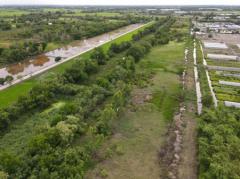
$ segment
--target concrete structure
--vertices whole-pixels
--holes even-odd
[[[235,61],[240,59],[238,58],[240,57],[231,55],[217,54],[207,54],[207,58],[215,60],[232,60]]]
[[[195,26],[200,29],[201,32],[210,32],[232,34],[240,33],[240,25],[234,24],[235,23],[225,22],[216,22],[212,23],[206,22],[208,23],[195,23]],[[223,20],[225,21],[229,18],[225,16],[221,17],[220,15],[219,17],[215,17],[215,20],[219,20],[221,21]]]
[[[225,106],[229,107],[233,107],[240,108],[240,103],[228,101],[224,101]]]
[[[195,84],[196,90],[197,102],[197,106],[198,114],[200,115],[202,112],[202,95],[200,85],[198,72],[197,65],[197,58],[196,47],[196,43],[194,39],[194,48],[193,52],[194,66],[194,74]]]
[[[236,82],[232,82],[228,81],[219,80],[219,84],[224,85],[231,86],[240,87],[240,83]]]
[[[214,104],[215,107],[219,106],[218,105],[218,101],[212,86],[212,82],[210,78],[210,76],[208,70],[209,69],[205,69],[206,74],[209,88],[210,88],[210,90]],[[203,64],[206,68],[207,64],[207,63],[204,57],[204,53],[201,43],[200,46],[202,54],[203,60]]]
[[[221,49],[227,49],[228,48],[226,44],[224,43],[210,42],[202,42],[204,43],[204,47],[206,48]]]
[[[223,76],[227,77],[231,77],[240,78],[240,74],[232,74],[228,73],[230,74],[223,74]]]
[[[240,72],[240,68],[234,67],[229,67],[217,66],[213,66],[207,65],[207,68],[210,70],[223,71],[227,71]]]

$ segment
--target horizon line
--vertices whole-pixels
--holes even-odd
[[[229,6],[227,7],[232,6],[240,6],[240,4],[231,5],[223,4],[186,4],[182,5],[176,4],[169,5],[151,4],[138,4],[140,5],[134,4],[136,5],[130,4],[131,5],[123,4],[111,4],[113,5],[109,4],[84,4],[86,5],[82,4],[0,4],[0,6],[158,6],[156,7],[165,6],[169,7],[172,6]]]

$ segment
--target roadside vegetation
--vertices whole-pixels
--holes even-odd
[[[51,79],[55,74],[59,74],[62,73],[69,67],[74,63],[77,58],[75,58],[51,69],[44,73],[15,85],[8,88],[4,90],[0,91],[0,99],[1,103],[0,104],[0,108],[6,107],[11,104],[17,101],[17,100],[20,96],[28,94],[29,91],[40,81],[42,81],[46,79]],[[101,47],[105,53],[106,53],[112,44],[114,43],[118,44],[127,41],[131,40],[133,35],[144,29],[145,27],[149,26],[153,23],[151,22],[145,26],[141,27],[141,28],[122,36],[103,45]],[[89,58],[93,50],[90,51],[85,53],[79,56],[79,58],[83,59],[85,58]]]
[[[174,21],[174,19],[169,17],[160,20],[136,34],[130,44],[126,42],[119,44],[112,45],[107,53],[101,48],[96,49],[90,54],[89,58],[77,60],[61,74],[56,75],[51,78],[39,83],[30,91],[28,95],[22,97],[14,104],[0,111],[1,131],[2,135],[1,140],[0,168],[2,176],[9,176],[15,178],[77,178],[82,178],[89,167],[93,165],[92,160],[95,156],[95,152],[108,137],[112,134],[111,123],[116,120],[127,103],[133,84],[139,81],[142,77],[136,74],[136,65],[151,50],[152,46],[169,43],[170,37],[162,36],[158,35],[167,31]],[[171,112],[163,114],[171,118]],[[13,134],[22,133],[19,137]]]
[[[17,16],[9,12],[10,17],[2,16],[0,15],[0,65],[3,65],[13,63],[17,63],[25,59],[60,47],[76,40],[80,40],[91,37],[111,31],[130,24],[139,23],[143,23],[149,20],[149,18],[136,16],[130,14],[118,16],[93,16],[95,14],[83,16],[67,16],[70,12],[61,10],[55,11],[43,11],[39,10],[31,11],[25,14]]]

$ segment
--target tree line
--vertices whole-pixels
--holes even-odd
[[[120,17],[117,19],[111,20],[105,19],[101,17],[93,18],[87,17],[80,19],[73,19],[67,20],[59,19],[63,13],[59,13],[33,13],[21,16],[16,19],[15,22],[0,21],[0,30],[7,30],[9,25],[9,24],[16,23],[16,28],[20,29],[10,38],[18,39],[22,39],[11,44],[9,48],[1,47],[0,50],[0,64],[7,64],[19,62],[26,58],[45,52],[49,43],[66,44],[74,40],[81,40],[85,38],[89,38],[114,30],[127,25],[139,22],[143,20],[133,16],[128,16],[124,18]],[[144,21],[149,19],[145,19]]]

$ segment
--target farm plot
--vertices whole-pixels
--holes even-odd
[[[211,42],[204,42],[204,47],[207,48],[222,49],[227,49],[228,48],[226,44],[225,43]]]
[[[201,39],[204,49],[205,55],[209,54],[207,53],[217,54],[232,55],[236,56],[240,56],[240,43],[239,45],[240,38],[240,34],[223,34],[213,33],[211,38],[210,39],[208,35],[199,35],[197,36]]]
[[[239,59],[239,57],[237,56],[231,55],[217,54],[207,54],[207,57],[214,60],[233,60],[234,61]]]
[[[230,103],[226,103],[226,101],[231,102],[240,102],[240,78],[238,77],[239,73],[235,72],[231,72],[219,71],[211,70],[210,73],[211,78],[213,87],[217,97],[219,101],[221,101],[225,103],[225,105]],[[230,105],[226,105],[228,106]]]
[[[230,106],[239,107],[238,103],[240,103],[240,69],[239,54],[237,50],[236,51],[237,46],[236,42],[231,43],[227,40],[227,36],[216,35],[212,40],[201,39],[204,47],[203,51],[204,56],[206,60],[206,67],[209,71],[210,78],[212,87],[217,99],[220,104],[224,104],[226,106]],[[223,47],[228,47],[227,49]]]
[[[208,66],[216,66],[225,67],[230,67],[229,70],[236,71],[230,68],[240,68],[240,62],[229,60],[214,60],[207,58],[209,59],[206,59]],[[225,69],[228,70],[227,68]]]

